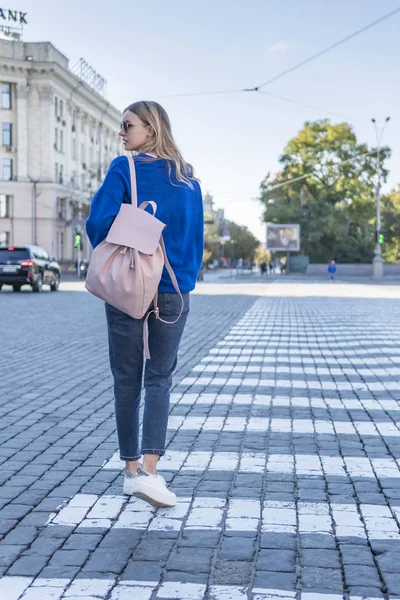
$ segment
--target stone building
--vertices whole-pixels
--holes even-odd
[[[0,118],[1,128],[0,163],[0,245],[14,245],[37,244],[59,260],[71,260],[75,258],[73,241],[76,231],[82,231],[91,197],[100,184],[111,160],[122,152],[118,137],[120,112],[101,95],[70,70],[68,59],[49,42],[27,43],[0,38]],[[83,235],[83,257],[91,254],[87,237]]]
[[[213,197],[207,192],[203,197],[203,206],[204,212],[212,217],[217,225],[220,227],[224,226],[225,220],[224,209],[214,209],[214,202]]]

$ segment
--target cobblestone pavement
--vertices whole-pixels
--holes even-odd
[[[142,501],[122,495],[122,465],[118,457],[102,302],[83,292],[83,284],[67,282],[60,293],[0,293],[0,308],[2,317],[0,379],[0,600],[168,600],[348,600],[400,598],[400,286],[305,283],[203,283],[192,297],[192,311],[182,345],[171,403],[167,454],[160,462],[160,470],[179,499],[176,508],[154,510]]]

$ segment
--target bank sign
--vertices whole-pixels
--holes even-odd
[[[4,21],[6,21],[10,23],[14,22],[15,23],[19,23],[20,25],[27,24],[27,20],[26,19],[27,15],[26,11],[25,13],[18,11],[7,9],[0,8],[0,19]]]

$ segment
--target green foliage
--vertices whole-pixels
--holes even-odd
[[[204,242],[205,250],[207,250],[207,263],[214,259],[220,259],[220,239],[219,226],[215,223],[211,224],[205,224],[204,237]],[[205,221],[211,221],[212,219],[211,214],[206,212],[204,216]]]
[[[224,256],[236,259],[241,259],[253,261],[255,252],[260,243],[248,229],[247,227],[239,225],[233,222],[226,222],[227,229],[229,229],[231,237],[231,241],[226,243],[225,246],[226,251]]]
[[[221,243],[222,234],[224,229],[230,230],[231,241],[224,243],[223,253],[226,258],[235,259],[253,260],[255,251],[259,245],[259,241],[255,237],[247,228],[230,221],[225,220],[223,224],[218,225],[217,223],[209,224],[205,224],[205,249],[212,254],[208,254],[208,262],[212,259],[218,259],[222,256]],[[210,215],[205,215],[205,220],[209,220]]]
[[[400,184],[397,189],[393,190],[382,198],[381,215],[382,224],[381,228],[384,232],[384,243],[382,247],[383,258],[388,262],[400,262]]]
[[[265,263],[270,263],[271,261],[271,252],[266,250],[264,246],[260,245],[256,250],[255,252],[254,259],[255,264],[258,265]]]
[[[366,144],[359,144],[351,127],[348,123],[331,124],[327,119],[306,123],[297,136],[289,141],[280,160],[282,170],[273,178],[268,173],[261,185],[261,201],[265,206],[264,221],[274,223],[299,223],[301,227],[301,248],[303,253],[309,256],[311,262],[326,262],[333,257],[339,262],[371,262],[374,252],[374,240],[376,165],[376,153],[365,156],[359,156],[372,151]],[[389,148],[381,148],[381,175],[383,182],[388,174],[383,163],[390,155]],[[299,181],[273,189],[278,183],[308,175]]]

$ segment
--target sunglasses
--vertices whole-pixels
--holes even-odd
[[[143,125],[140,123],[136,124],[130,123],[124,120],[125,121],[121,121],[120,125],[120,129],[124,131],[124,133],[128,133],[128,130],[132,127]]]

